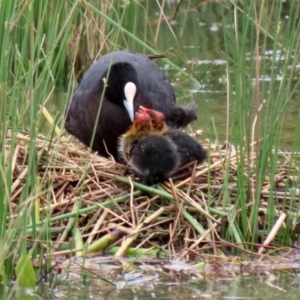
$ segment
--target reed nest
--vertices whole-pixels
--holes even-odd
[[[86,254],[90,255],[104,251],[112,251],[116,257],[130,255],[137,256],[144,253],[157,257],[182,258],[191,258],[201,254],[233,253],[250,253],[240,244],[222,238],[224,229],[233,226],[231,230],[237,230],[228,216],[233,210],[232,220],[238,217],[242,210],[234,210],[238,188],[245,188],[245,193],[250,193],[250,201],[243,207],[249,212],[255,201],[251,201],[255,180],[255,164],[256,156],[254,151],[243,172],[249,188],[238,186],[237,174],[238,156],[235,150],[227,147],[210,146],[208,161],[203,165],[179,171],[174,178],[157,186],[149,187],[139,183],[129,168],[90,152],[81,144],[70,137],[54,138],[50,141],[42,136],[37,137],[35,142],[36,180],[37,186],[26,200],[21,202],[22,195],[28,174],[29,152],[31,138],[28,134],[20,132],[14,135],[9,131],[6,138],[6,160],[12,159],[13,181],[11,188],[11,213],[10,221],[15,219],[24,207],[37,210],[36,230],[46,228],[51,232],[53,254],[74,253],[79,256]],[[278,165],[276,179],[276,190],[270,190],[270,181],[266,178],[261,190],[259,208],[259,228],[263,227],[270,193],[276,194],[276,205],[277,221],[268,236],[264,236],[260,244],[254,246],[254,253],[262,253],[271,247],[279,228],[285,224],[289,195],[284,182],[293,180],[290,170],[289,156],[284,154],[282,163]],[[297,210],[298,203],[294,197],[293,208],[289,207],[289,213],[296,215],[290,217],[298,218]],[[27,226],[28,237],[32,237],[32,223]],[[230,203],[223,204],[224,194],[229,197]],[[17,145],[11,149],[13,135]]]

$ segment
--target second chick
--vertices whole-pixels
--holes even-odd
[[[165,123],[165,117],[163,113],[147,108],[141,107],[141,111],[149,115],[151,119],[152,131],[163,136],[168,138],[172,140],[172,141],[176,146],[178,153],[180,157],[180,161],[179,168],[193,161],[196,161],[197,165],[201,164],[206,160],[207,156],[207,151],[203,147],[200,142],[199,142],[188,134],[178,130],[167,127]]]

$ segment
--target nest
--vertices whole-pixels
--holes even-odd
[[[37,234],[47,229],[51,234],[53,254],[74,253],[79,256],[109,251],[117,257],[146,254],[153,257],[190,258],[200,255],[209,254],[246,252],[242,244],[232,243],[223,237],[224,228],[231,226],[228,215],[234,207],[237,200],[238,183],[237,176],[237,152],[228,145],[223,148],[210,146],[209,159],[204,165],[190,167],[179,171],[174,178],[157,186],[149,187],[138,182],[129,168],[91,152],[80,143],[67,141],[64,137],[48,140],[41,136],[36,139],[34,157],[29,155],[29,149],[34,146],[28,134],[16,133],[16,146],[12,149],[12,133],[8,132],[6,140],[6,160],[12,159],[13,181],[11,188],[11,214],[10,221],[14,221],[23,210],[36,209],[37,215],[34,225],[29,224],[27,228],[28,238],[33,237],[33,226]],[[284,162],[278,168],[276,179],[277,191],[270,191],[270,181],[266,180],[262,188],[259,206],[258,226],[263,227],[270,192],[277,193],[278,209],[286,210],[288,194],[280,189],[280,183],[289,177],[288,163]],[[284,222],[287,214],[278,212],[278,219],[268,237],[261,241],[260,245],[254,245],[255,252],[262,253],[269,247],[279,228]],[[254,164],[256,157],[254,153],[246,165],[244,172],[245,178],[250,178],[250,185],[246,193],[254,193],[251,186],[255,181]],[[36,176],[34,187],[26,199],[22,198],[26,183],[26,176]],[[27,164],[36,163],[36,173],[32,175],[32,169]],[[231,202],[224,204],[224,192],[228,195]],[[246,210],[256,203],[252,200],[244,206]],[[235,214],[239,214],[242,210],[235,210]]]

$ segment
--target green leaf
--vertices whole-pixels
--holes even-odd
[[[7,284],[7,275],[6,273],[4,264],[0,264],[0,283],[2,283],[5,287]]]
[[[29,256],[26,252],[23,252],[20,257],[18,261],[15,269],[17,280],[19,287],[35,287],[36,285],[35,273],[31,260]]]

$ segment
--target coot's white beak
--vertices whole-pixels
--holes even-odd
[[[123,101],[124,105],[127,110],[131,120],[132,122],[134,118],[134,106],[133,104],[134,98],[136,94],[136,86],[134,83],[130,82],[129,82],[125,85],[124,90],[125,98]]]

